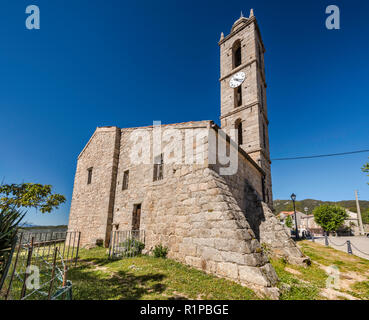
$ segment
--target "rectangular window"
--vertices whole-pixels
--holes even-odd
[[[123,179],[122,190],[126,190],[128,189],[129,177],[129,170],[127,170],[124,172]]]
[[[264,106],[264,92],[262,84],[260,87],[261,102],[261,107],[263,110]]]
[[[92,167],[87,170],[88,172],[88,179],[87,183],[88,185],[92,183],[92,175],[93,169]]]
[[[265,124],[263,124],[263,143],[265,150],[266,148],[266,131]]]
[[[161,155],[156,156],[154,160],[153,181],[163,180],[163,154],[159,154]]]
[[[260,44],[258,44],[258,49],[259,61],[260,69],[263,70],[262,55],[262,48]]]
[[[235,101],[235,107],[238,107],[242,105],[242,86],[240,86],[234,89]]]
[[[262,196],[264,203],[266,199],[265,188],[265,179],[263,176],[261,180],[262,186]]]

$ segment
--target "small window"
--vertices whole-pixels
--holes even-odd
[[[87,183],[88,185],[92,183],[92,176],[93,168],[92,167],[88,169],[88,179]]]
[[[129,170],[127,170],[124,172],[123,179],[122,190],[126,190],[128,189],[129,177]]]
[[[262,177],[261,181],[262,189],[262,198],[264,202],[266,201],[266,197],[265,186],[265,177]]]
[[[264,123],[263,125],[263,143],[265,150],[266,148],[266,128]]]
[[[263,109],[264,107],[264,90],[262,84],[260,87],[261,104],[261,108]]]
[[[163,154],[159,154],[161,155],[156,156],[154,160],[153,181],[163,180]]]
[[[262,51],[260,43],[258,46],[258,50],[259,60],[260,67],[262,70]]]
[[[241,119],[238,119],[235,124],[235,129],[237,130],[238,144],[238,145],[242,145],[243,143],[243,132],[242,123]]]
[[[234,89],[235,101],[235,107],[238,107],[242,105],[242,86],[240,86]]]
[[[241,47],[241,43],[239,40],[235,42],[232,48],[233,58],[233,68],[235,68],[241,65],[242,61]]]

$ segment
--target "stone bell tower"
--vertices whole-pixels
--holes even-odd
[[[268,127],[269,123],[267,113],[266,88],[264,61],[264,56],[265,50],[258,24],[252,9],[249,18],[244,18],[241,12],[241,17],[233,24],[230,34],[226,36],[222,32],[219,44],[220,48],[221,70],[220,82],[221,86],[221,127],[225,132],[230,133],[230,129],[236,129],[238,143],[243,150],[265,171],[263,194],[264,201],[272,206],[271,160],[270,162]]]

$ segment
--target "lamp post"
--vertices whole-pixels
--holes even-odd
[[[299,240],[299,236],[297,222],[296,209],[295,205],[296,195],[293,193],[291,196],[291,198],[293,202],[294,213],[295,219],[295,234],[296,232],[295,239],[298,240]]]

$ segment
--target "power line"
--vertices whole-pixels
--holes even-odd
[[[279,161],[290,160],[309,159],[318,158],[329,157],[347,155],[361,153],[369,152],[369,150],[362,150],[358,151],[346,152],[341,153],[329,154],[320,155],[306,156],[294,157],[284,158],[280,158],[272,159],[272,161]]]

